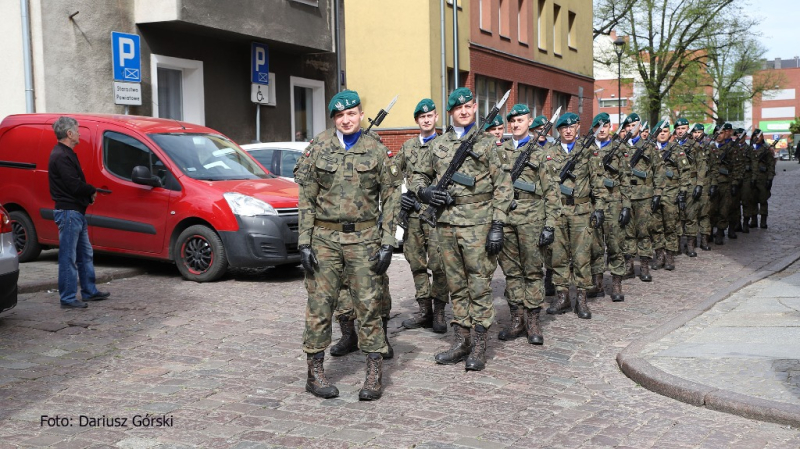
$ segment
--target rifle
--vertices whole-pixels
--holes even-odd
[[[547,135],[560,114],[561,107],[559,107],[549,121],[545,124],[543,129],[537,132],[535,136],[532,136],[527,144],[515,161],[511,171],[511,177],[513,188],[533,193],[537,190],[535,185],[521,181],[518,179],[526,167],[530,167],[535,170],[538,168],[529,162],[531,154],[538,144],[539,138]],[[513,199],[509,210],[515,210],[517,206],[516,201]]]
[[[745,132],[738,136],[736,140],[729,143],[725,151],[721,155],[719,160],[720,164],[726,164],[728,155],[731,148],[735,146],[739,146],[744,137],[749,132],[752,126]]]
[[[446,191],[449,186],[453,183],[453,179],[459,169],[469,156],[477,160],[480,156],[472,150],[477,138],[483,134],[483,128],[487,122],[492,121],[509,97],[511,90],[508,90],[502,98],[489,112],[486,117],[483,117],[480,122],[471,134],[460,144],[444,174],[440,178],[436,185],[436,189],[440,191]],[[432,227],[436,227],[436,217],[439,211],[439,206],[429,205],[420,215],[420,218]],[[468,183],[469,179],[462,180]],[[466,178],[462,174],[460,178]]]
[[[589,147],[593,143],[600,131],[604,122],[601,122],[601,126],[595,131],[589,130],[581,143],[581,147],[578,151],[574,152],[573,156],[566,162],[559,174],[560,184],[563,184],[567,178],[575,180],[576,177],[573,172],[576,163],[578,159],[582,154],[585,149]],[[561,185],[562,193],[572,196],[572,191],[567,191],[564,189],[571,190]]]
[[[624,139],[619,139],[619,133],[614,137],[617,141],[613,146],[611,150],[604,156],[602,162],[605,169],[613,174],[619,173],[619,169],[612,166],[611,163],[616,152],[620,146],[624,143]],[[636,134],[641,125],[641,121],[638,121],[630,133],[627,133],[626,136]]]
[[[657,133],[651,133],[646,141],[639,147],[631,158],[630,165],[633,170],[633,174],[642,178],[646,177],[646,173],[640,171],[635,169],[635,167],[638,163],[640,159],[644,158],[645,160],[649,161],[648,156],[644,155],[644,151],[647,146],[654,144],[656,139]],[[669,120],[667,116],[663,116],[662,121],[668,124]],[[645,176],[641,176],[642,173]]]
[[[369,127],[365,130],[364,134],[368,134],[373,126],[380,126],[381,123],[391,109],[395,103],[399,95],[396,95],[385,109],[381,109],[377,115],[375,119],[367,119],[370,123]]]

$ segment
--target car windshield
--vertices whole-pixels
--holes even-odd
[[[206,134],[183,134],[172,133],[168,134],[151,134],[150,136],[167,154],[183,173],[194,179],[214,181],[273,178],[274,176],[264,170],[232,142],[220,135]]]

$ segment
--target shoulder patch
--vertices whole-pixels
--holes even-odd
[[[598,152],[596,151],[594,151],[593,154],[594,156],[598,156]]]
[[[393,150],[387,149],[387,153],[386,151],[388,157],[392,157],[396,154],[391,151]]]

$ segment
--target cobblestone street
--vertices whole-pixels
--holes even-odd
[[[800,430],[689,405],[651,392],[623,375],[614,357],[639,338],[717,292],[780,258],[800,253],[800,234],[798,230],[800,172],[798,163],[778,162],[768,230],[754,230],[694,258],[676,257],[676,271],[653,271],[654,282],[624,281],[625,302],[613,304],[608,296],[590,301],[592,320],[581,320],[571,313],[543,318],[545,346],[529,346],[524,338],[511,342],[498,341],[497,334],[510,318],[502,293],[504,284],[500,270],[492,281],[499,321],[489,331],[487,370],[465,373],[464,365],[436,366],[432,355],[450,344],[453,330],[442,336],[426,330],[403,330],[399,323],[416,310],[412,278],[406,262],[398,252],[389,270],[393,303],[390,337],[396,357],[384,362],[384,397],[376,402],[358,402],[358,392],[364,380],[364,356],[358,352],[341,358],[326,357],[326,372],[341,392],[339,399],[321,400],[305,392],[306,363],[301,348],[306,298],[301,268],[233,272],[216,283],[198,284],[182,280],[174,266],[154,262],[147,274],[102,284],[99,289],[113,293],[109,301],[91,303],[87,310],[61,310],[56,292],[22,293],[18,307],[0,316],[0,447],[216,447],[247,448],[270,447],[334,448],[356,447],[417,448],[655,447],[660,448],[800,448]],[[135,416],[167,417],[162,426],[141,427]],[[715,370],[696,366],[700,376],[715,377]]]

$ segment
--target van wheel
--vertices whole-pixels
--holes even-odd
[[[25,212],[19,211],[11,211],[9,216],[12,227],[14,243],[17,250],[18,256],[20,262],[26,262],[35,260],[41,252],[42,248],[38,241],[38,237],[33,224],[30,218]]]
[[[193,225],[182,232],[177,240],[175,250],[177,267],[185,279],[197,282],[209,282],[219,279],[226,272],[228,265],[224,247],[221,238],[211,229],[202,225]]]

